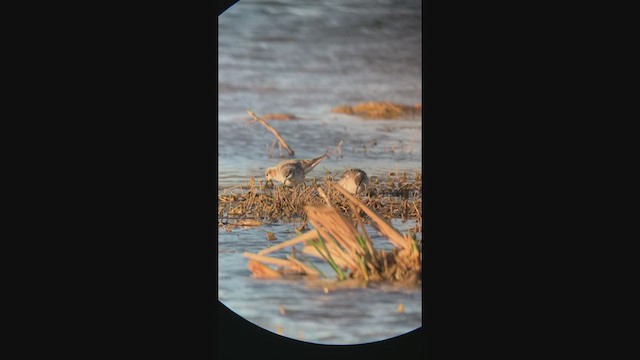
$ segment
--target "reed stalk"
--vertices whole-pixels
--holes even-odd
[[[421,250],[413,235],[408,234],[403,236],[375,211],[340,188],[329,183],[326,190],[343,194],[349,203],[344,206],[352,211],[352,220],[332,205],[312,205],[304,206],[308,221],[315,229],[255,254],[245,253],[244,255],[254,261],[260,261],[281,266],[285,269],[309,276],[320,275],[320,270],[304,257],[311,266],[305,265],[291,254],[286,260],[263,256],[265,255],[304,242],[302,252],[323,259],[333,270],[340,281],[350,278],[368,281],[402,281],[421,278]],[[396,248],[391,253],[375,249],[359,215],[359,209],[370,217],[380,232]],[[272,274],[267,270],[253,266],[261,277],[269,278]],[[326,195],[323,200],[329,200]]]
[[[287,143],[284,139],[278,132],[278,131],[261,118],[256,115],[253,111],[249,110],[247,110],[248,114],[253,117],[254,121],[254,122],[258,122],[260,123],[269,131],[276,137],[280,144],[280,146],[285,148],[289,154],[290,156],[294,156],[295,154],[293,150]]]

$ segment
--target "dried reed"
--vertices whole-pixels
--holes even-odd
[[[261,118],[256,115],[253,111],[249,110],[247,110],[248,114],[252,116],[254,120],[253,120],[252,124],[254,122],[258,122],[260,123],[277,138],[279,142],[281,147],[285,148],[288,152],[290,156],[294,156],[295,154],[293,150],[279,133],[278,131]]]
[[[256,184],[255,179],[250,180],[248,186],[241,186],[218,195],[218,225],[229,227],[250,225],[258,221],[266,223],[301,221],[303,228],[309,219],[304,206],[311,205],[333,204],[345,214],[350,213],[354,219],[359,215],[359,211],[353,211],[352,206],[340,192],[332,187],[333,179],[328,176],[319,182],[315,178],[310,181],[310,186],[300,186],[292,188],[278,187],[273,188],[260,184]],[[415,178],[411,178],[405,174],[400,177],[394,175],[382,180],[374,176],[366,194],[360,197],[366,206],[379,212],[381,217],[387,219],[398,218],[404,221],[409,220],[421,221],[422,217],[422,183],[416,179],[421,177],[420,173],[416,174]],[[360,218],[363,223],[369,223],[369,218]],[[253,220],[249,223],[243,222],[245,220]]]
[[[334,199],[341,195],[348,204],[354,216],[348,216],[334,205],[305,205],[305,212],[314,229],[304,234],[275,246],[263,250],[256,254],[245,252],[244,256],[250,259],[249,268],[255,278],[272,278],[287,275],[304,275],[316,277],[321,274],[312,263],[308,266],[304,264],[292,254],[285,259],[264,256],[268,254],[303,242],[303,253],[323,259],[334,271],[338,280],[351,279],[369,281],[405,281],[421,282],[421,262],[422,258],[421,245],[410,234],[402,235],[395,229],[375,210],[333,183],[328,183],[326,190],[335,191]],[[394,247],[394,251],[386,252],[375,248],[364,228],[359,214],[360,210],[370,218],[375,227]],[[270,269],[265,263],[281,266],[279,270]]]

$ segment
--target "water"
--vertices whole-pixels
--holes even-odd
[[[241,254],[246,251],[256,253],[271,244],[276,244],[296,236],[291,225],[284,223],[227,232],[224,228],[219,230],[219,286],[218,295],[221,302],[246,319],[272,332],[282,331],[282,335],[315,343],[332,344],[348,344],[372,342],[389,338],[414,330],[422,325],[421,288],[401,289],[397,288],[387,289],[374,288],[337,290],[326,293],[320,288],[309,286],[302,280],[264,280],[251,278],[246,259]],[[311,259],[326,276],[335,276],[330,267],[319,260]],[[375,248],[391,249],[389,243],[379,236],[372,236]],[[409,220],[405,224],[394,220],[393,225],[401,231],[416,225]],[[267,230],[275,233],[279,240],[271,242],[265,239]],[[399,304],[404,305],[404,313],[396,312]],[[283,257],[283,253],[275,252],[269,256]],[[279,312],[280,306],[284,306],[286,312],[283,316]],[[368,226],[368,234],[375,234],[375,230]]]
[[[365,120],[345,115],[331,113],[331,109],[340,105],[371,101],[391,101],[410,105],[422,103],[421,72],[421,1],[387,1],[351,0],[318,2],[305,0],[270,1],[242,0],[219,17],[218,73],[219,107],[219,190],[245,183],[252,177],[263,178],[265,169],[281,160],[277,146],[272,150],[274,136],[259,124],[248,125],[247,108],[259,114],[289,112],[301,120],[270,122],[296,152],[296,158],[316,157],[328,151],[331,157],[323,161],[308,177],[322,178],[327,171],[338,173],[347,167],[362,167],[370,176],[385,175],[390,171],[407,171],[411,176],[422,169],[421,118],[397,120]],[[335,344],[362,343],[396,336],[421,326],[421,292],[384,291],[377,289],[358,289],[326,294],[292,283],[250,279],[246,259],[241,256],[242,251],[256,252],[267,246],[266,231],[272,231],[280,241],[294,237],[293,224],[278,224],[249,229],[219,232],[219,290],[222,303],[245,318],[269,330],[281,329],[283,334],[298,339],[301,331],[306,341]],[[404,304],[405,312],[400,314],[395,311],[399,302]],[[279,304],[289,311],[285,317],[278,313]],[[336,148],[342,140],[340,157]],[[405,228],[412,227],[407,223],[397,225]]]

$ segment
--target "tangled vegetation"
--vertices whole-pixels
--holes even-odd
[[[411,282],[415,284],[421,283],[422,271],[422,253],[421,244],[410,234],[402,235],[395,229],[376,211],[370,208],[357,198],[333,183],[328,183],[327,187],[343,197],[351,212],[352,217],[347,216],[328,200],[326,205],[305,206],[305,211],[313,229],[295,238],[263,250],[256,254],[245,252],[244,256],[250,259],[248,266],[254,277],[271,279],[287,276],[303,276],[316,278],[322,275],[319,270],[304,254],[320,258],[330,265],[339,281],[350,279],[362,281]],[[372,221],[372,226],[394,246],[394,251],[388,252],[375,248],[363,224],[361,212]],[[303,243],[302,253],[299,259],[294,251],[284,259],[265,255]],[[274,269],[266,264],[278,265],[279,269]]]
[[[319,182],[315,179],[308,181],[309,185],[290,188],[279,186],[274,187],[271,183],[262,183],[256,184],[255,179],[251,180],[247,186],[229,189],[218,196],[218,226],[229,229],[239,226],[258,226],[266,223],[289,222],[301,223],[300,230],[306,228],[308,221],[308,214],[305,210],[305,206],[318,206],[329,202],[344,214],[354,217],[350,210],[349,202],[344,197],[339,195],[339,190],[332,186],[334,180],[330,175]],[[368,188],[365,194],[358,195],[364,205],[379,212],[386,219],[398,218],[404,220],[416,220],[418,224],[422,224],[422,181],[420,172],[416,173],[414,177],[409,177],[406,172],[400,175],[391,172],[387,178],[372,177]],[[414,232],[421,232],[420,228]]]

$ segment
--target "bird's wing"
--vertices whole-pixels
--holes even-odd
[[[299,160],[299,162],[305,174],[309,173],[314,168],[323,160],[327,157],[329,157],[325,154],[317,158],[304,160]]]
[[[359,172],[359,171],[354,174],[354,181],[356,185],[357,186],[358,186],[363,182],[366,177],[366,176],[363,172]]]
[[[294,162],[290,162],[292,163],[285,163],[280,166],[281,173],[284,179],[289,179],[295,176],[296,170],[300,169],[300,165]]]

